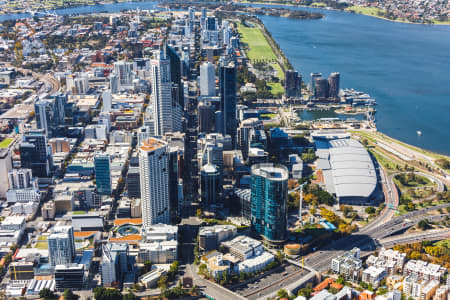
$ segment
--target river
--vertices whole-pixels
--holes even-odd
[[[325,76],[334,71],[341,72],[341,87],[354,89],[368,93],[377,100],[376,114],[377,126],[381,132],[405,142],[427,149],[450,155],[450,26],[435,26],[397,23],[366,16],[337,11],[301,7],[297,9],[324,13],[325,18],[317,20],[303,20],[264,16],[260,17],[295,68],[302,74],[305,81],[309,82],[309,73],[320,72]],[[57,10],[57,14],[70,14],[100,12],[115,12],[125,9],[151,9],[156,7],[157,2],[125,2]],[[20,18],[28,15],[2,15],[0,20]],[[422,135],[416,135],[420,129]]]

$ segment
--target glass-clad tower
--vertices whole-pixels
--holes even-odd
[[[282,165],[266,163],[252,165],[251,174],[252,179],[251,188],[251,218],[252,230],[256,233],[261,235],[269,244],[276,245],[280,244],[286,240],[287,214],[288,178],[288,169]]]

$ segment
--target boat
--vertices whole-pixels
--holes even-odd
[[[418,136],[422,135],[422,132],[420,130],[416,132],[418,134],[416,135],[420,135]]]

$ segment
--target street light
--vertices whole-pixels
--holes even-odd
[[[300,185],[299,190],[300,188],[300,192],[299,209],[299,220],[301,226],[302,224],[302,210],[303,194],[303,186],[308,182],[304,182],[304,183]]]

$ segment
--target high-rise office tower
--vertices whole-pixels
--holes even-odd
[[[107,90],[102,93],[103,105],[103,109],[101,109],[105,112],[110,112],[112,107],[112,97],[111,90]]]
[[[192,7],[192,6],[188,8],[188,21],[189,31],[193,33],[195,21],[195,7]]]
[[[209,162],[201,168],[200,188],[201,190],[200,192],[202,204],[206,206],[213,204],[215,204],[219,202],[220,195],[222,187],[221,184],[221,174],[217,167],[213,164]]]
[[[248,156],[248,153],[250,145],[250,133],[252,129],[255,130],[263,130],[264,128],[264,124],[259,119],[255,118],[249,118],[251,119],[246,119],[241,122],[240,125],[237,130],[236,143],[237,146],[242,152],[244,160],[246,160]]]
[[[0,149],[0,197],[5,199],[6,193],[8,190],[8,175],[7,177],[8,172],[12,169],[12,163],[11,150],[8,147]]]
[[[214,96],[216,95],[215,84],[215,70],[214,65],[210,62],[204,62],[200,67],[200,95],[203,96]]]
[[[336,72],[332,73],[331,73],[329,78],[328,79],[329,90],[328,95],[329,98],[332,98],[336,100],[339,98],[340,78],[340,73]]]
[[[127,176],[126,178],[128,197],[131,198],[139,198],[141,197],[140,188],[140,179],[139,168],[130,166],[128,170]]]
[[[177,86],[178,100],[177,98],[181,111],[184,107],[184,95],[182,79],[182,65],[180,57],[174,48],[167,45],[166,48],[166,52],[167,56],[170,61],[170,71],[172,83]]]
[[[65,105],[67,101],[67,95],[58,95],[36,101],[35,105],[36,123],[38,129],[43,129],[45,134],[49,137],[53,137],[57,135],[61,131],[60,129],[65,123]]]
[[[311,78],[311,82],[310,85],[312,93],[314,94],[315,92],[315,83],[317,78],[321,78],[322,76],[322,74],[320,73],[312,73],[310,74]]]
[[[143,223],[144,227],[159,223],[169,224],[170,220],[169,187],[169,160],[167,146],[167,142],[153,138],[143,141],[139,151],[139,161],[142,211]]]
[[[19,147],[20,151],[21,167],[31,169],[33,176],[38,177],[48,177],[51,175],[52,157],[51,146],[48,145],[47,137],[45,134],[43,129],[36,130],[30,131],[23,136],[23,140]]]
[[[201,15],[200,24],[202,29],[206,28],[205,27],[205,24],[207,16],[207,9],[204,7],[202,7],[201,10]]]
[[[211,132],[214,130],[215,120],[214,107],[209,103],[200,103],[198,106],[198,130],[200,133],[205,132]]]
[[[289,171],[285,166],[268,163],[254,164],[251,169],[251,175],[252,179],[251,186],[251,220],[252,230],[263,237],[266,241],[272,244],[280,244],[286,240],[287,216],[287,204],[288,188],[287,184],[289,175]]]
[[[73,229],[72,226],[55,226],[52,232],[47,239],[48,243],[49,257],[50,263],[52,266],[59,265],[64,265],[72,263],[75,256],[75,249]]]
[[[328,80],[325,78],[316,78],[315,82],[314,97],[315,99],[320,100],[324,100],[328,98],[328,93],[329,89],[328,84]]]
[[[289,70],[287,70],[285,76],[285,91],[286,97],[291,98],[289,97],[297,98],[301,97],[301,90],[302,78],[297,71]]]
[[[112,253],[111,252],[111,244],[103,244],[102,247],[102,262],[101,260],[102,285],[107,287],[113,285],[113,283],[118,281],[117,278],[117,257]]]
[[[155,135],[159,136],[163,136],[165,133],[181,131],[181,106],[173,100],[175,99],[172,94],[172,87],[170,67],[170,62],[166,57],[164,52],[160,53],[156,52],[156,59],[151,60],[152,88],[152,99],[154,123]]]
[[[109,154],[105,153],[96,153],[94,159],[94,163],[95,175],[96,181],[97,193],[101,195],[111,195],[112,191],[111,170],[111,159]]]
[[[206,20],[206,30],[210,31],[214,31],[217,30],[217,21],[215,17],[207,17]]]
[[[119,76],[117,74],[113,73],[111,73],[109,77],[110,87],[111,93],[115,94],[119,92]]]
[[[121,61],[119,61],[114,63],[114,72],[118,77],[119,84],[119,88],[121,89],[125,87],[132,86],[133,82],[133,62]]]
[[[89,89],[89,80],[87,74],[82,74],[73,79],[73,84],[72,93],[75,94],[83,95],[88,93]]]
[[[230,63],[227,65],[220,65],[219,76],[220,93],[221,101],[221,111],[223,112],[224,126],[224,134],[230,135],[232,139],[232,146],[234,149],[235,142],[235,138],[237,125],[236,114],[236,69],[234,63]]]

